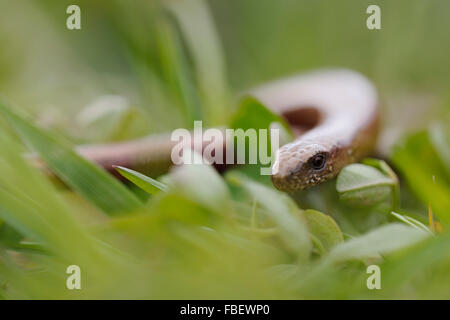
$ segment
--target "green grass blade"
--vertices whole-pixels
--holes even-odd
[[[420,230],[423,230],[428,232],[431,233],[430,229],[418,220],[412,218],[405,215],[400,214],[393,211],[391,211],[391,214],[399,220],[410,226]]]
[[[158,181],[140,173],[131,169],[124,167],[118,166],[113,167],[124,177],[142,189],[150,194],[155,194],[161,191],[167,192],[168,186]]]
[[[450,188],[450,181],[447,175],[446,169],[437,155],[433,145],[431,144],[428,132],[419,132],[408,137],[406,141],[395,148],[392,157],[392,161],[395,166],[404,177],[413,191],[424,204],[430,204],[434,214],[439,218],[441,223],[450,224]]]
[[[0,163],[0,191],[0,217],[5,223],[2,229],[6,226],[14,230],[27,239],[37,244],[44,249],[67,259],[75,259],[83,263],[87,261],[94,261],[94,256],[98,257],[99,252],[95,241],[77,219],[74,211],[65,201],[52,184],[42,175],[30,166],[21,155],[21,151],[18,145],[5,136],[0,136]],[[8,247],[23,247],[20,242],[9,240]]]
[[[163,15],[157,22],[157,41],[159,49],[163,73],[173,92],[178,99],[182,107],[187,122],[185,127],[192,127],[194,120],[202,119],[200,102],[190,66],[179,35],[172,21],[167,15]]]
[[[33,125],[28,121],[16,114],[5,105],[0,102],[0,111],[7,119],[11,126],[17,133],[25,144],[31,149],[37,152],[45,161],[51,170],[69,186],[81,194],[98,207],[108,214],[131,211],[141,206],[142,202],[130,191],[118,181],[94,164],[79,155],[68,145],[53,135],[40,129]]]
[[[174,15],[179,25],[188,50],[193,60],[193,66],[200,93],[204,103],[204,108],[203,113],[209,125],[225,124],[224,123],[229,114],[227,110],[229,102],[230,104],[226,75],[223,51],[217,31],[207,1],[189,0],[187,1],[169,2],[165,3]]]

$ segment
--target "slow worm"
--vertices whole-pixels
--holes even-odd
[[[297,133],[296,140],[283,146],[277,151],[274,165],[278,166],[278,172],[271,176],[274,186],[281,190],[290,192],[311,187],[335,177],[345,165],[357,161],[371,152],[375,145],[379,122],[377,93],[372,84],[364,77],[358,73],[346,70],[322,70],[273,82],[254,89],[250,93],[275,112],[281,114]],[[174,144],[170,139],[170,135],[159,135],[126,142],[100,145],[82,146],[77,149],[80,154],[113,173],[113,165],[121,165],[153,176],[157,176],[167,171],[171,165],[171,151]]]

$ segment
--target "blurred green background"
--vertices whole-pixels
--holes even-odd
[[[449,47],[448,5],[446,1],[375,1],[381,8],[382,30],[370,30],[366,29],[366,9],[372,1],[291,1],[251,0],[211,1],[197,3],[193,1],[164,1],[166,9],[162,14],[157,1],[135,1],[128,3],[121,1],[26,1],[19,3],[1,0],[2,15],[0,33],[2,44],[0,60],[1,74],[0,82],[2,94],[12,101],[33,111],[45,124],[74,126],[73,119],[84,108],[106,95],[119,95],[146,115],[141,131],[152,132],[166,130],[191,123],[191,112],[196,116],[212,122],[222,122],[236,104],[235,96],[243,90],[269,80],[316,68],[331,67],[346,67],[360,71],[374,81],[379,89],[384,106],[388,108],[384,121],[391,127],[421,125],[429,117],[431,109],[448,101]],[[65,26],[66,8],[73,3],[79,4],[82,11],[82,30],[68,30]],[[192,80],[189,85],[180,84],[186,78]]]
[[[0,93],[16,113],[29,115],[29,123],[14,122],[22,141],[52,156],[60,145],[52,140],[55,136],[73,144],[116,141],[193,125],[193,119],[203,119],[207,125],[227,125],[238,106],[241,92],[266,81],[318,68],[343,67],[360,71],[374,82],[380,93],[383,126],[377,154],[388,160],[401,177],[403,212],[425,223],[429,203],[444,226],[444,232],[420,242],[412,230],[383,229],[376,237],[360,239],[358,255],[349,246],[333,251],[318,249],[313,240],[313,228],[305,229],[305,221],[316,215],[299,209],[314,208],[332,216],[337,221],[340,244],[393,221],[385,202],[376,208],[351,209],[340,204],[332,183],[326,185],[291,200],[267,186],[256,184],[237,172],[225,180],[207,168],[201,170],[185,168],[185,174],[167,176],[174,186],[170,193],[149,196],[130,186],[131,193],[99,174],[90,181],[95,186],[79,185],[80,196],[52,184],[19,159],[24,147],[9,135],[1,140],[0,209],[1,218],[0,296],[6,298],[397,298],[449,298],[450,239],[448,235],[450,175],[449,122],[450,44],[449,1],[441,0],[352,1],[234,0],[126,1],[0,0]],[[368,291],[366,287],[365,265],[372,261],[383,263],[383,290]],[[86,275],[82,291],[65,290],[65,267],[71,263],[79,264]],[[66,29],[66,8],[72,4],[80,5],[82,30]],[[366,29],[367,8],[371,3],[381,6],[381,30]],[[76,179],[76,168],[86,170],[77,178],[82,179],[93,169],[77,162],[78,167],[66,168],[69,179]],[[328,235],[336,225],[319,214],[320,225]],[[29,128],[32,124],[51,131],[51,139]],[[128,214],[109,217],[117,203]],[[110,194],[94,191],[96,183]],[[395,247],[382,247],[383,238]],[[273,199],[274,206],[257,197]],[[437,176],[438,184],[432,184],[432,175]],[[9,127],[2,126],[2,132],[10,133]],[[140,198],[146,204],[134,206]]]

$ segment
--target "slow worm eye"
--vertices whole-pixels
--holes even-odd
[[[324,155],[322,154],[316,154],[311,160],[311,165],[314,170],[320,170],[324,168],[326,161],[326,159]]]

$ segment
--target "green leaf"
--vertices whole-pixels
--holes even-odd
[[[293,140],[293,135],[290,128],[281,116],[274,113],[253,97],[248,96],[243,98],[236,113],[233,117],[230,126],[235,130],[240,129],[246,131],[249,129],[256,130],[264,129],[268,131],[265,137],[266,144],[260,141],[260,132],[256,131],[256,140],[251,145],[249,139],[245,138],[245,162],[249,168],[244,168],[248,173],[252,173],[251,176],[256,179],[261,178],[261,167],[268,168],[270,164],[266,163],[268,159],[262,159],[260,156],[262,152],[271,157],[273,161],[272,147],[270,129],[278,130],[279,134],[279,146]],[[249,164],[250,154],[256,155],[257,164]],[[235,135],[235,146],[237,145],[236,141],[237,137]],[[267,149],[259,150],[260,147]]]
[[[161,191],[168,191],[168,186],[156,180],[142,174],[131,169],[120,166],[113,166],[122,176],[129,180],[142,189],[150,194],[155,194]]]
[[[307,223],[309,232],[316,237],[316,238],[322,245],[325,251],[329,251],[331,248],[340,243],[344,241],[343,235],[339,227],[332,217],[315,210],[308,209],[303,212],[305,218]]]
[[[447,171],[430,140],[429,133],[425,131],[414,134],[410,136],[402,143],[396,146],[392,156],[392,160],[397,169],[402,173],[411,188],[417,197],[426,205],[430,204],[434,214],[444,223],[450,224],[450,196],[450,179],[447,174]]]
[[[265,209],[268,216],[272,219],[279,229],[280,236],[284,241],[288,248],[297,253],[300,260],[304,261],[308,259],[311,248],[311,243],[306,223],[301,212],[291,198],[285,194],[255,182],[235,172],[226,175],[226,179],[231,183],[243,188]]]
[[[26,120],[16,114],[2,103],[0,103],[0,111],[7,119],[12,127],[17,133],[25,144],[31,149],[37,152],[45,161],[51,170],[68,185],[88,199],[105,212],[109,214],[131,211],[140,207],[142,203],[136,196],[117,180],[99,167],[77,154],[70,146],[53,135],[38,128]]]
[[[353,205],[363,205],[365,206],[377,204],[386,198],[390,194],[392,187],[396,182],[392,179],[373,167],[361,164],[351,164],[342,169],[338,176],[336,187],[341,199]]]
[[[421,241],[430,236],[430,234],[426,232],[400,224],[395,223],[380,227],[362,236],[349,240],[334,247],[326,258],[326,263],[335,263],[349,260],[362,259],[360,260],[375,258],[379,257],[381,255],[390,253],[413,245]]]
[[[263,105],[262,103],[255,98],[250,96],[246,96],[240,101],[239,107],[232,120],[230,126],[231,128],[236,129],[240,128],[245,130],[250,128],[257,129],[269,129],[272,123],[278,123],[282,126],[278,128],[281,130],[280,139],[280,145],[284,144],[292,140],[294,136],[290,127],[280,115],[276,114]]]
[[[387,176],[393,180],[392,189],[392,209],[396,210],[400,208],[400,187],[399,180],[396,174],[392,168],[383,160],[376,159],[372,158],[364,158],[363,163],[378,169],[382,172]]]
[[[362,163],[378,169],[383,173],[394,181],[398,181],[398,178],[394,171],[390,168],[388,164],[383,160],[372,158],[366,158],[364,159],[363,159]]]

